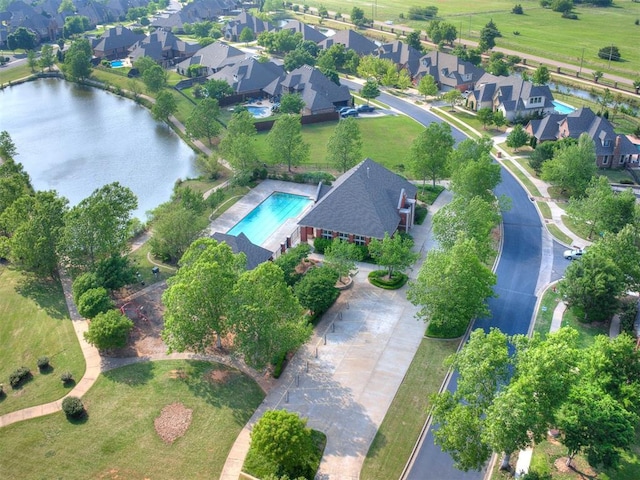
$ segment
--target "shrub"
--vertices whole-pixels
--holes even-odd
[[[96,274],[92,272],[87,272],[77,277],[74,281],[72,285],[72,295],[75,303],[77,304],[81,296],[88,290],[102,286]]]
[[[50,361],[49,357],[45,356],[42,356],[37,359],[37,365],[40,370],[44,370],[48,368],[50,365]]]
[[[273,364],[274,366],[272,376],[277,379],[280,377],[284,369],[284,366],[286,358],[286,354],[283,354],[274,360]]]
[[[621,55],[619,49],[615,45],[611,45],[601,48],[598,52],[598,57],[605,60],[609,60],[610,59],[614,61],[621,61]]]
[[[519,15],[521,15],[524,13],[521,4],[516,4],[512,9],[511,13]]]
[[[127,341],[129,332],[134,326],[132,321],[117,310],[110,310],[109,312],[97,314],[90,324],[88,331],[83,334],[86,340],[100,350],[114,348],[120,348],[125,346]]]
[[[84,413],[84,407],[80,398],[72,396],[63,399],[62,404],[62,409],[65,414],[70,418],[80,418]]]
[[[65,385],[73,381],[73,376],[71,372],[67,371],[65,372],[64,372],[60,375],[60,379],[62,382]]]
[[[621,332],[627,333],[631,335],[635,335],[634,324],[638,309],[637,303],[635,297],[629,297],[621,300],[620,305],[620,310]]]
[[[570,12],[563,12],[562,17],[562,18],[576,20],[578,19],[578,15],[574,13]]]
[[[417,205],[415,211],[415,223],[418,225],[422,225],[422,224],[427,216],[428,212],[427,208],[421,205]]]
[[[320,237],[316,237],[313,244],[315,252],[320,254],[324,254],[326,249],[331,245],[332,241],[331,239],[328,239]]]
[[[114,306],[108,294],[107,290],[103,287],[93,288],[88,290],[80,296],[77,306],[78,312],[84,317],[90,319],[101,313],[103,313],[109,310]]]
[[[19,368],[10,374],[9,378],[9,382],[12,388],[16,388],[31,376],[31,373],[28,367],[23,366]]]
[[[384,278],[387,274],[387,269],[383,270],[376,270],[371,272],[368,276],[369,282],[373,285],[377,287],[389,290],[395,290],[400,288],[405,285],[409,277],[405,273],[396,272],[392,275],[390,279]]]

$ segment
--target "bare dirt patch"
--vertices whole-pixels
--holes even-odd
[[[206,376],[208,381],[218,384],[224,384],[228,381],[231,376],[231,372],[228,370],[223,370],[217,369],[215,370],[211,370]]]
[[[177,439],[183,436],[189,428],[192,418],[192,414],[193,410],[186,408],[181,402],[177,402],[164,407],[159,417],[154,420],[155,429],[157,433],[166,444],[171,444]]]

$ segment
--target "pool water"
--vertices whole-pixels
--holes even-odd
[[[576,110],[575,108],[561,102],[555,100],[551,102],[553,103],[555,112],[561,114],[566,115],[572,113]]]
[[[231,235],[237,235],[243,232],[253,244],[260,245],[289,219],[297,217],[312,201],[307,197],[299,195],[278,192],[274,192],[250,212],[227,233]]]
[[[124,67],[124,62],[121,60],[110,61],[111,67],[112,68],[120,68]]]
[[[247,110],[256,118],[262,118],[267,117],[271,115],[271,111],[269,107],[261,106],[246,106]]]

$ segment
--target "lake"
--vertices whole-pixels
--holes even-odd
[[[133,214],[141,220],[146,220],[145,212],[170,199],[175,180],[195,176],[195,154],[168,126],[153,119],[149,111],[132,101],[94,88],[85,87],[57,79],[43,79],[0,90],[0,131],[7,130],[16,145],[18,154],[16,158],[30,175],[34,188],[38,190],[54,189],[69,199],[71,205],[75,205],[101,186],[116,181],[130,188],[138,197],[139,207]]]

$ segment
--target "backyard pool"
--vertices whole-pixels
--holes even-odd
[[[555,112],[560,114],[567,115],[577,110],[573,107],[567,104],[555,100],[551,102],[553,103]]]
[[[256,118],[263,118],[268,117],[271,115],[271,111],[270,107],[250,105],[246,107],[249,112]]]
[[[124,61],[120,60],[115,60],[110,62],[111,68],[123,68],[124,66]]]
[[[278,192],[274,192],[250,212],[227,233],[231,235],[237,235],[243,232],[253,244],[260,245],[289,219],[297,217],[312,201],[307,197],[299,195]]]

